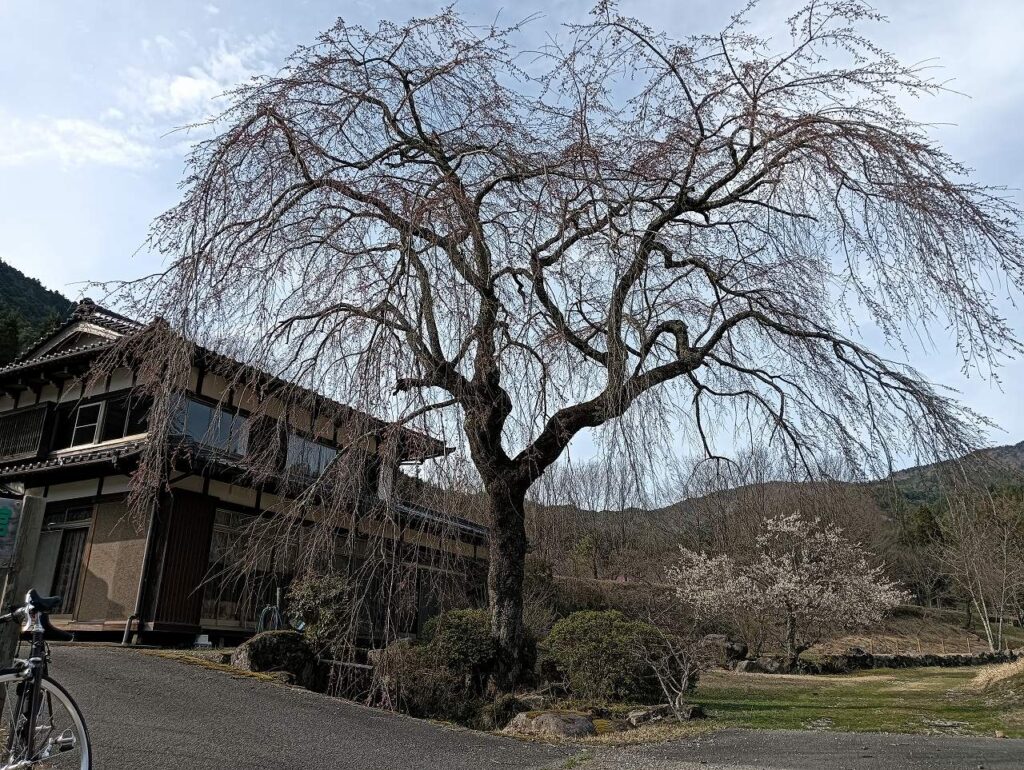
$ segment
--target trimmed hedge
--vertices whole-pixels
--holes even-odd
[[[488,613],[484,610],[465,609],[449,611],[429,620],[424,628],[423,640],[433,662],[446,668],[451,672],[466,677],[468,686],[477,691],[482,691],[486,684],[487,677],[493,672],[497,658]]]
[[[573,696],[587,699],[649,703],[659,702],[662,692],[643,651],[652,648],[662,636],[661,632],[650,624],[629,619],[617,610],[576,612],[555,623],[543,646],[546,658],[565,679]]]
[[[467,688],[466,676],[438,663],[427,646],[415,645],[404,639],[393,643],[379,653],[374,672],[377,684],[386,695],[385,705],[416,717],[446,720],[467,724],[474,718],[477,708],[473,692]]]

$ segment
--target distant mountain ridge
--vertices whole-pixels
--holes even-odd
[[[15,359],[22,349],[33,342],[53,325],[66,317],[72,306],[71,300],[59,293],[47,288],[37,279],[28,276],[4,261],[0,260],[0,356],[0,366]]]
[[[999,446],[978,450],[958,459],[909,468],[894,472],[880,484],[893,484],[908,501],[927,503],[937,501],[948,488],[967,479],[973,484],[991,488],[1014,486],[1024,486],[1024,440],[1016,444]]]

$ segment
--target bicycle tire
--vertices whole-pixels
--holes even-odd
[[[78,739],[77,747],[80,753],[80,760],[78,764],[78,770],[93,770],[91,743],[87,725],[79,707],[69,692],[60,684],[48,676],[43,676],[40,681],[41,697],[49,696],[57,700],[67,712],[73,723]],[[0,765],[0,770],[4,770],[13,766],[6,764]],[[31,765],[35,765],[46,760],[38,760]],[[6,761],[0,757],[0,762]],[[6,714],[1,716],[6,719]],[[9,727],[6,723],[3,727]],[[22,762],[19,766],[24,766]]]

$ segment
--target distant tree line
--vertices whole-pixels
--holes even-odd
[[[28,346],[59,323],[67,314],[72,303],[64,296],[43,286],[38,280],[27,276],[12,266],[0,260],[0,295],[3,299],[0,305],[0,366],[11,362]]]

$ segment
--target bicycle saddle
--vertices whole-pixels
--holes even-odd
[[[46,613],[51,612],[61,605],[61,596],[42,597],[33,589],[27,593],[27,601],[35,610]]]

